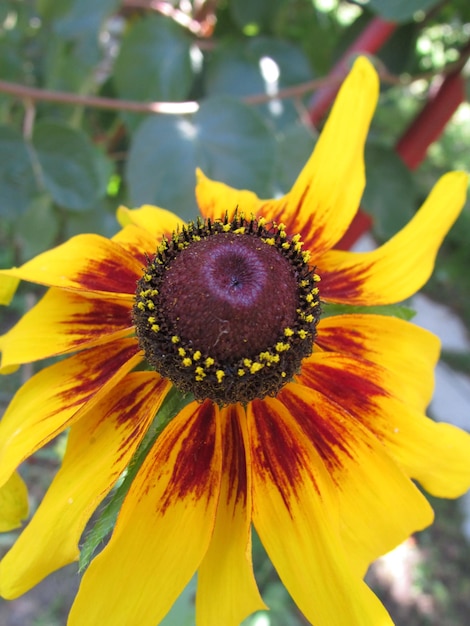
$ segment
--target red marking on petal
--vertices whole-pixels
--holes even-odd
[[[142,415],[148,415],[148,410],[149,400],[154,399],[154,410],[157,411],[164,397],[171,387],[171,383],[167,380],[161,377],[156,373],[144,372],[129,374],[130,377],[144,374],[141,384],[131,389],[131,395],[122,395],[113,405],[107,415],[102,417],[102,419],[107,419],[110,412],[116,415],[115,417],[117,426],[124,425],[129,421],[133,425],[127,437],[121,441],[119,449],[120,455],[116,457],[114,462],[118,463],[123,456],[128,452],[129,448],[135,447],[135,438],[142,439],[143,431],[147,429],[148,425],[148,419],[141,419]]]
[[[363,336],[361,332],[352,328],[341,328],[341,332],[338,332],[337,328],[333,327],[323,327],[319,324],[318,328],[318,332],[315,343],[324,350],[328,351],[339,352],[343,354],[357,354],[357,347],[361,348],[363,344]]]
[[[335,399],[341,399],[342,395],[351,391],[366,409],[368,404],[372,404],[375,397],[388,395],[381,385],[381,381],[378,371],[374,371],[373,365],[360,359],[349,357],[342,357],[343,367],[339,367],[337,363],[332,366],[328,365],[328,354],[325,357],[305,364],[299,376],[299,381],[311,388],[316,389],[328,397],[332,395]],[[357,371],[362,371],[367,366],[367,378],[358,374]]]
[[[374,264],[365,265],[361,262],[360,269],[357,267],[347,267],[336,270],[328,270],[328,267],[323,268],[320,261],[317,270],[321,277],[321,297],[327,301],[347,303],[355,303],[356,298],[362,295],[363,291],[363,286]],[[354,253],[350,253],[352,261]]]
[[[172,476],[167,489],[158,505],[158,511],[163,515],[174,500],[192,495],[195,500],[200,500],[206,495],[207,489],[217,491],[219,487],[219,477],[212,469],[216,438],[215,420],[218,419],[217,408],[211,401],[207,401],[200,405],[193,403],[194,411],[190,423],[182,423],[179,429],[174,429],[171,436],[164,440],[164,445],[160,449],[159,458],[155,461],[162,464],[165,459],[170,457],[171,450],[176,447],[180,449],[172,469]],[[208,477],[212,484],[207,485]]]
[[[327,401],[318,405],[306,401],[285,387],[280,394],[279,399],[294,417],[296,421],[313,444],[330,472],[334,474],[335,469],[342,467],[342,455],[351,456],[348,443],[348,424],[344,420],[328,418],[333,412],[342,413],[341,407],[336,407]]]
[[[84,343],[91,343],[107,335],[113,334],[122,330],[129,329],[133,327],[131,303],[114,301],[103,298],[87,298],[88,309],[84,312],[80,312],[74,313],[66,318],[61,323],[65,331],[72,330],[75,332],[79,331],[83,334],[70,342],[70,351]],[[69,292],[68,296],[71,307],[75,298],[79,307],[83,307],[84,300],[82,296]]]
[[[303,484],[303,474],[308,471],[319,495],[320,491],[316,483],[312,462],[303,445],[285,419],[281,419],[276,410],[273,401],[263,401],[255,400],[249,404],[255,422],[257,442],[253,436],[253,462],[254,470],[267,484],[274,484],[280,493],[287,510],[291,510],[290,502],[294,493],[299,498],[301,494],[296,487]],[[293,418],[297,421],[297,415],[292,413]]]
[[[101,345],[83,352],[73,358],[78,367],[72,375],[73,385],[58,394],[58,398],[65,404],[69,406],[76,406],[81,405],[88,400],[101,389],[106,382],[127,362],[138,353],[140,349],[135,339],[128,339],[114,342],[106,347]]]
[[[245,445],[238,418],[238,414],[234,404],[226,409],[222,409],[226,414],[227,423],[225,432],[222,433],[223,469],[223,474],[228,476],[229,488],[227,495],[227,504],[233,500],[237,503],[240,499],[245,507],[247,500],[247,489],[248,481],[247,474]]]
[[[341,363],[338,363],[338,356],[331,354],[336,364],[331,366],[327,363],[328,355],[324,355],[316,361],[305,364],[298,378],[299,382],[308,388],[318,391],[324,398],[324,402],[320,403],[305,402],[286,387],[280,394],[280,399],[297,417],[298,422],[313,442],[327,465],[333,470],[336,465],[342,462],[339,454],[348,454],[350,437],[348,433],[356,421],[365,426],[370,428],[370,419],[378,410],[377,398],[390,397],[381,384],[379,373],[373,364],[353,357],[341,357]]]
[[[110,292],[118,294],[135,294],[137,280],[141,277],[139,272],[136,271],[136,265],[135,260],[130,267],[126,262],[126,257],[121,258],[107,258],[95,260],[90,259],[87,265],[86,271],[78,271],[73,279],[79,283],[82,290]]]

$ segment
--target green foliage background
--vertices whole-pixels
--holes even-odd
[[[411,174],[394,150],[397,141],[423,104],[438,75],[447,70],[470,40],[470,3],[466,0],[215,0],[152,2],[144,0],[2,0],[0,7],[0,81],[78,96],[101,96],[121,102],[120,110],[101,109],[72,99],[70,105],[5,91],[0,82],[0,266],[16,265],[75,234],[94,231],[109,236],[118,229],[113,215],[118,205],[158,204],[191,219],[197,211],[194,195],[195,167],[200,167],[209,176],[268,198],[287,191],[313,148],[319,130],[307,123],[312,81],[325,77],[344,51],[375,16],[398,22],[398,29],[373,60],[384,76],[381,99],[366,146],[367,184],[362,206],[374,217],[373,232],[379,240],[387,239],[410,219],[440,174],[452,168],[470,169],[470,108],[462,108],[418,169]],[[446,242],[429,289],[434,296],[452,305],[470,325],[470,207],[469,203]],[[302,624],[261,554],[259,559],[266,598],[274,607],[270,624]],[[197,102],[196,112],[183,114],[132,113],[126,102]],[[193,593],[190,588],[167,624],[190,624],[184,602],[191,611]],[[20,291],[15,304],[19,316],[29,292]],[[470,359],[462,358],[459,367],[470,367]],[[12,323],[11,317],[0,320],[5,327]],[[4,388],[2,403],[12,390]],[[295,87],[291,98],[283,91]],[[273,89],[280,96],[270,100]]]

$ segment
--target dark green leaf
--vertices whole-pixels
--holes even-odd
[[[40,253],[53,246],[56,242],[59,230],[59,223],[57,215],[53,208],[50,196],[46,193],[32,200],[27,210],[20,218],[17,224],[17,236],[18,246],[20,250],[21,261],[25,262]]]
[[[193,217],[197,209],[194,195],[195,169],[198,165],[209,176],[238,188],[250,189],[264,197],[271,196],[276,152],[276,144],[273,136],[256,112],[251,108],[236,101],[224,98],[213,98],[205,101],[194,116],[151,117],[143,122],[134,136],[127,165],[126,176],[129,187],[130,202],[134,206],[146,203],[153,203],[174,211],[186,218]]]
[[[338,13],[336,10],[327,12],[317,9],[313,0],[296,0],[294,10],[292,1],[283,4],[277,16],[274,30],[279,38],[286,39],[297,43],[304,52],[316,73],[321,76],[329,73],[333,60],[333,52],[337,44],[338,38],[342,31],[341,27],[337,20]]]
[[[401,25],[397,28],[390,38],[379,51],[377,56],[382,62],[390,73],[398,75],[409,70],[414,60],[414,56],[416,49],[416,41],[419,35],[422,25],[412,22]]]
[[[68,11],[61,11],[55,24],[55,29],[58,35],[66,38],[75,37],[79,34],[97,35],[104,19],[119,7],[120,3],[119,0],[67,0]],[[64,4],[63,0],[59,1],[52,4],[59,5]]]
[[[42,121],[36,124],[33,136],[33,143],[42,172],[42,176],[44,184],[56,203],[71,210],[89,210],[98,197],[100,180],[98,174],[94,148],[86,134],[61,123]]]
[[[220,46],[209,58],[206,79],[207,92],[211,95],[229,95],[239,98],[252,95],[274,94],[281,89],[305,82],[313,78],[313,72],[302,50],[294,44],[268,37],[257,37],[241,42],[233,42]],[[293,123],[299,116],[292,101],[288,99],[271,100],[259,107],[262,114],[278,127]]]
[[[373,314],[396,317],[408,321],[414,317],[416,313],[413,309],[404,305],[398,305],[368,306],[352,306],[329,303],[322,303],[322,316],[327,317],[335,315],[350,314]]]
[[[87,568],[99,546],[113,530],[122,503],[137,473],[161,432],[170,420],[174,418],[179,412],[192,398],[183,397],[175,388],[172,388],[165,400],[152,426],[134,456],[122,481],[113,493],[105,506],[100,513],[93,527],[86,536],[80,552],[79,567],[80,571]]]
[[[312,152],[316,142],[317,137],[313,129],[302,124],[297,123],[285,129],[283,133],[279,136],[279,154],[276,180],[279,186],[279,191],[283,193],[287,193],[294,183],[306,163]]]
[[[115,213],[117,207],[115,203],[111,204],[108,199],[99,199],[93,206],[93,210],[78,212],[63,212],[64,222],[63,229],[63,233],[64,238],[69,238],[81,233],[95,233],[109,238],[115,234],[119,228]]]
[[[232,17],[239,27],[242,29],[248,25],[255,25],[259,28],[264,28],[268,27],[284,0],[258,0],[254,2],[251,0],[231,0],[229,7]]]
[[[196,593],[197,576],[194,576],[179,596],[169,612],[164,619],[160,622],[160,626],[194,626],[195,622],[195,604],[194,600]]]
[[[470,352],[460,352],[448,350],[443,350],[441,356],[442,360],[448,364],[452,369],[463,373],[470,376]]]
[[[398,155],[391,148],[369,143],[365,151],[367,181],[362,203],[365,210],[373,216],[374,220],[373,228],[376,235],[382,240],[386,240],[398,232],[411,218],[414,214],[417,201],[417,194],[412,175]]]
[[[133,138],[126,166],[125,175],[128,186],[129,200],[130,206],[139,206],[143,204],[155,204],[173,211],[186,219],[194,216],[196,209],[194,192],[196,157],[195,123],[192,117],[168,116],[148,117],[139,127]]]
[[[140,19],[130,26],[124,38],[120,52],[116,62],[114,80],[119,97],[142,101],[176,101],[186,99],[192,83],[192,74],[190,60],[190,41],[183,29],[166,17],[151,16]]]
[[[263,197],[272,195],[272,188],[277,146],[273,135],[266,126],[261,117],[250,107],[228,98],[208,98],[195,116],[198,148],[197,163],[208,176],[241,189],[249,189]]]
[[[369,0],[367,7],[385,19],[400,22],[405,22],[411,20],[414,14],[419,11],[426,11],[438,3],[436,0]]]
[[[12,127],[0,126],[0,216],[13,217],[19,213],[25,211],[29,204],[33,195],[37,190],[32,164],[28,147],[21,134]]]

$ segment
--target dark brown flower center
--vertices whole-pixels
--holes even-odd
[[[230,233],[222,233],[193,244],[181,252],[170,265],[160,291],[161,295],[160,304],[173,321],[176,333],[185,341],[190,341],[204,353],[220,360],[230,360],[253,356],[276,342],[280,332],[294,323],[298,304],[297,285],[293,268],[276,250],[258,238]]]
[[[308,266],[308,253],[302,252],[298,237],[289,238],[282,226],[271,225],[269,229],[259,220],[237,217],[232,221],[200,222],[193,224],[174,234],[171,240],[162,242],[138,284],[134,313],[137,335],[148,361],[158,372],[167,377],[183,392],[192,392],[198,400],[209,398],[220,404],[249,401],[257,397],[276,394],[300,367],[301,360],[311,352],[319,313],[318,278]]]

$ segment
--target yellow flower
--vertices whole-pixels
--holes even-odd
[[[82,234],[20,266],[0,273],[5,301],[21,279],[50,287],[40,302],[0,339],[2,370],[55,355],[71,355],[37,373],[17,392],[0,425],[0,484],[6,483],[21,462],[65,429],[71,427],[64,461],[36,513],[0,566],[0,593],[7,598],[18,597],[51,572],[78,558],[78,543],[89,518],[125,470],[147,433],[162,403],[173,386],[196,396],[164,427],[131,484],[109,543],[87,568],[69,619],[69,625],[152,626],[163,618],[194,573],[198,572],[196,615],[198,626],[235,626],[250,613],[264,607],[252,572],[250,528],[253,523],[280,577],[307,620],[318,626],[386,626],[392,620],[362,578],[374,559],[432,521],[432,509],[411,479],[436,496],[458,497],[470,486],[470,436],[449,425],[430,421],[424,413],[431,396],[439,343],[432,334],[400,319],[373,314],[320,315],[330,302],[364,306],[396,303],[415,293],[429,278],[440,243],[458,215],[465,198],[467,175],[456,172],[442,177],[412,221],[391,240],[371,253],[350,253],[333,249],[355,215],[364,186],[363,146],[378,94],[377,76],[367,60],[359,59],[342,87],[316,149],[289,193],[278,200],[261,200],[251,192],[236,190],[198,174],[197,198],[203,220],[186,226],[173,214],[153,206],[117,211],[123,229],[112,239]]]

